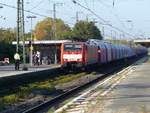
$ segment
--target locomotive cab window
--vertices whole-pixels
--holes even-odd
[[[67,51],[78,51],[82,50],[82,48],[81,44],[65,44],[64,46],[64,50]]]
[[[73,45],[69,44],[65,44],[64,46],[64,50],[67,51],[71,51],[73,49]]]
[[[81,50],[82,48],[83,47],[79,44],[75,44],[77,45],[74,45],[74,50]]]

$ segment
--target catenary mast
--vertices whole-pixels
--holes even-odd
[[[27,69],[25,65],[26,65],[26,59],[25,44],[25,38],[24,34],[25,30],[24,23],[24,0],[17,0],[17,39],[16,52],[19,52],[19,45],[20,43],[18,42],[22,41],[23,42],[22,45],[23,51],[22,49],[23,53],[23,70],[26,70]]]

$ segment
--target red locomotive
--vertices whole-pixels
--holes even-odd
[[[141,46],[133,47],[122,45],[117,45],[106,42],[100,40],[92,39],[91,39],[86,42],[71,42],[63,43],[61,47],[61,66],[64,67],[70,67],[74,66],[79,67],[84,67],[88,65],[95,64],[102,64],[107,63],[118,60],[126,58],[128,58],[139,55],[148,53],[146,48]]]
[[[63,43],[61,47],[61,63],[62,67],[70,67],[74,65],[81,67],[82,66],[86,66],[92,64],[96,64],[98,61],[98,47],[93,45],[87,44],[89,43],[81,42],[72,42],[68,43]]]

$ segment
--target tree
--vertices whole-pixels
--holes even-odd
[[[14,29],[9,29],[11,28],[6,29],[2,28],[0,30],[0,60],[4,60],[5,56],[6,57],[10,58],[11,62],[13,60],[13,56],[15,52],[15,47],[16,46],[12,45],[12,41],[15,41],[16,39],[16,33]]]
[[[70,27],[68,25],[64,24],[64,22],[60,19],[56,19],[55,21],[51,18],[45,18],[45,19],[37,23],[36,27],[35,28],[35,36],[37,40],[45,40],[60,39],[65,39],[67,35],[70,30]],[[55,33],[55,38],[54,35],[54,31]]]
[[[6,57],[10,58],[10,61],[13,61],[14,60],[13,56],[15,52],[15,50],[16,50],[14,45],[10,44],[11,43],[0,42],[0,60],[2,60]]]
[[[15,30],[11,29],[10,28],[6,29],[1,28],[0,31],[0,42],[3,42],[11,44],[12,42],[12,41],[16,40],[16,34]]]
[[[73,35],[74,39],[79,40],[85,41],[92,38],[97,39],[103,40],[102,39],[101,32],[100,31],[95,25],[93,22],[82,21],[78,21],[80,22],[76,23],[73,29]]]

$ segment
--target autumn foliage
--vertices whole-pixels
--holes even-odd
[[[48,40],[61,39],[65,39],[65,35],[64,34],[70,31],[69,25],[68,27],[65,23],[64,25],[64,22],[62,20],[58,19],[55,20],[55,21],[51,18],[45,18],[45,19],[37,23],[36,27],[35,28],[35,35],[37,40]]]
[[[36,27],[35,28],[35,36],[37,40],[53,40],[66,39],[77,40],[75,39],[80,40],[86,40],[91,38],[102,39],[101,33],[98,28],[97,28],[93,22],[81,21],[80,21],[77,23],[75,25],[72,29],[67,25],[60,19],[53,20],[52,18],[45,18],[45,19],[37,23]]]

